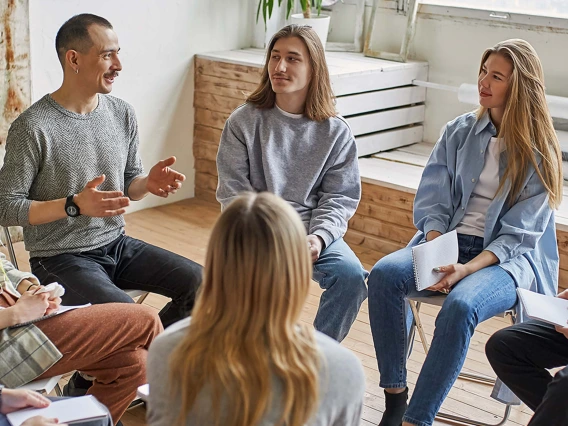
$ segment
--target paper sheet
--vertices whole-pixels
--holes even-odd
[[[43,416],[47,418],[58,418],[60,423],[72,422],[76,421],[103,418],[107,416],[107,413],[93,396],[89,395],[87,396],[70,398],[53,402],[47,408],[35,409],[31,408],[18,411],[7,415],[8,420],[12,426],[19,426],[29,418],[37,416]]]

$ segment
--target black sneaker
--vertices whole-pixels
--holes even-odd
[[[71,377],[68,382],[63,388],[63,395],[69,397],[84,396],[92,385],[91,381],[85,379],[76,371]]]

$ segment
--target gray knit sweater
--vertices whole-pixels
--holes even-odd
[[[108,95],[99,95],[98,108],[87,114],[78,114],[67,110],[55,102],[50,95],[46,95],[18,117],[10,128],[7,139],[4,165],[0,171],[0,224],[5,226],[18,225],[23,226],[25,245],[31,256],[49,256],[86,251],[108,244],[123,232],[124,220],[122,216],[95,218],[84,216],[64,218],[54,222],[35,226],[29,224],[28,214],[32,200],[45,201],[63,198],[80,192],[90,180],[104,173],[107,179],[98,189],[105,190],[121,190],[126,193],[131,181],[144,172],[138,153],[138,130],[134,110],[128,103]]]
[[[224,208],[242,191],[269,191],[288,201],[300,215],[308,233],[320,236],[327,246],[345,234],[348,221],[354,214],[360,200],[361,188],[355,140],[347,123],[339,116],[318,122],[302,117],[292,117],[275,107],[270,109],[259,109],[251,104],[245,104],[235,110],[226,122],[222,135],[217,160],[219,180],[217,198]]]

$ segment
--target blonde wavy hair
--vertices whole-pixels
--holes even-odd
[[[172,396],[181,395],[181,406],[177,424],[185,426],[187,417],[202,390],[211,396],[211,410],[216,425],[239,426],[256,426],[273,404],[282,407],[279,425],[302,426],[309,420],[318,404],[318,378],[320,359],[313,330],[299,322],[303,306],[308,295],[312,269],[304,228],[298,215],[290,205],[276,196],[268,193],[248,193],[238,197],[225,209],[214,227],[208,247],[204,272],[204,280],[193,311],[188,333],[170,356],[170,378],[173,385]],[[275,401],[271,391],[274,378],[281,383],[283,391],[281,398]],[[221,399],[223,404],[221,417]]]
[[[529,43],[521,39],[511,39],[499,43],[485,51],[481,60],[479,74],[490,55],[494,54],[501,55],[512,63],[513,69],[509,82],[506,106],[500,127],[498,137],[504,139],[508,156],[508,163],[499,186],[498,192],[503,189],[505,182],[510,181],[511,186],[508,201],[513,204],[521,192],[530,164],[534,167],[548,194],[550,208],[558,208],[561,202],[563,184],[561,151],[546,100],[543,69],[537,53]],[[478,120],[486,113],[487,109],[481,106],[477,111]],[[538,165],[538,155],[542,159],[540,169]]]
[[[335,98],[331,85],[324,49],[317,33],[310,26],[292,24],[284,27],[273,36],[267,48],[266,60],[259,85],[255,91],[245,101],[263,109],[274,108],[276,95],[272,88],[269,76],[269,67],[272,50],[279,39],[294,37],[301,39],[308,49],[311,68],[311,75],[304,114],[308,118],[315,121],[323,121],[336,115]]]

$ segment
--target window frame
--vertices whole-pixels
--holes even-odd
[[[479,21],[505,26],[518,26],[527,27],[541,31],[568,33],[568,18],[558,17],[550,17],[525,13],[496,11],[481,7],[479,8],[473,8],[454,6],[447,6],[431,4],[424,4],[420,2],[418,6],[418,16],[424,18],[441,16]],[[406,14],[407,2],[400,0],[377,0],[379,8],[392,11],[394,13],[402,13]],[[373,0],[366,0],[366,6],[372,5]],[[353,0],[343,0],[344,3],[350,4]]]

